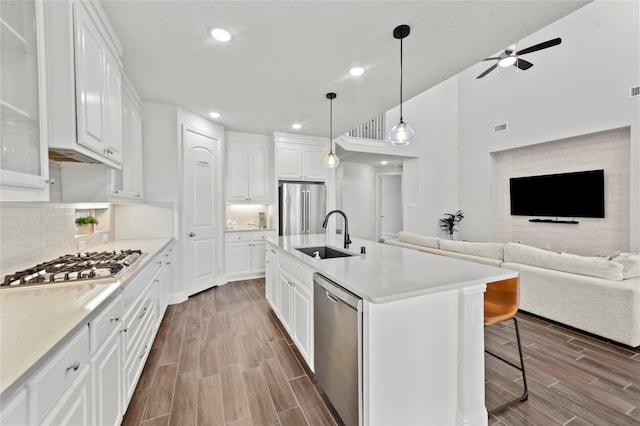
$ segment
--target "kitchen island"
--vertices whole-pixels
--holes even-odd
[[[354,238],[349,250],[353,256],[318,260],[295,248],[327,246],[344,251],[341,236],[299,235],[267,239],[267,258],[271,266],[267,266],[267,298],[313,371],[314,366],[313,327],[313,304],[303,297],[314,289],[308,281],[309,274],[318,273],[362,299],[362,315],[360,353],[360,425],[487,425],[487,414],[484,402],[484,351],[483,296],[486,284],[517,277],[514,271],[421,252]],[[295,288],[291,296],[282,296],[287,287],[282,281]]]

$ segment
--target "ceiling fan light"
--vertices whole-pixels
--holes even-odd
[[[324,167],[329,168],[336,168],[340,165],[340,160],[337,155],[332,152],[330,152],[325,155],[323,159],[323,163]]]
[[[514,55],[509,55],[499,60],[498,65],[501,67],[507,67],[511,66],[515,64],[518,58]]]
[[[402,146],[409,145],[413,139],[415,132],[413,128],[409,125],[402,121],[398,122],[391,130],[389,134],[389,139],[392,145],[397,146]]]

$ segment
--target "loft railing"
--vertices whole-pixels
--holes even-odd
[[[386,132],[385,121],[385,114],[381,114],[361,124],[348,132],[348,136],[357,138],[361,138],[377,140],[386,140],[385,130]]]

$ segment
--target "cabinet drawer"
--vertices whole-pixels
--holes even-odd
[[[227,232],[225,235],[225,241],[229,242],[244,241],[251,241],[252,239],[252,232]]]
[[[30,397],[33,403],[32,409],[38,422],[44,416],[56,400],[61,396],[64,391],[74,380],[89,362],[89,336],[88,327],[83,327],[76,335],[53,356],[49,362],[44,365],[34,378],[30,381],[28,385]]]
[[[126,406],[132,395],[145,363],[147,357],[152,345],[153,329],[151,322],[147,321],[139,339],[135,343],[132,350],[125,359],[124,375],[125,405]]]
[[[146,323],[147,318],[153,316],[153,299],[151,296],[152,285],[148,285],[143,291],[139,298],[130,308],[125,314],[123,326],[126,330],[125,347],[125,352],[128,356],[130,352],[135,346],[141,330],[143,329],[142,325]]]
[[[128,283],[123,290],[122,295],[124,310],[127,310],[137,299],[141,293],[156,274],[162,266],[162,256],[159,254],[140,267],[142,268],[138,275],[134,278],[132,282]]]
[[[273,231],[258,231],[253,233],[253,240],[256,241],[263,241],[270,237],[275,236],[277,232]]]
[[[298,283],[304,286],[309,292],[313,292],[313,272],[295,261],[286,256],[281,256],[279,259],[279,264],[281,271],[285,271]]]
[[[89,327],[91,347],[91,353],[94,353],[97,349],[107,338],[113,331],[118,329],[123,318],[123,308],[122,297],[120,295],[91,322]]]

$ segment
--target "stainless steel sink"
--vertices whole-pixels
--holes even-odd
[[[297,248],[295,249],[311,257],[315,257],[313,253],[318,252],[320,259],[326,259],[355,256],[354,254],[337,250],[333,248],[325,246],[318,246],[316,247],[305,247]]]

